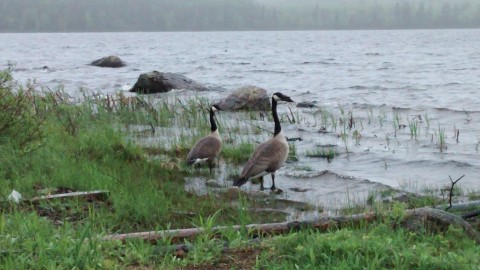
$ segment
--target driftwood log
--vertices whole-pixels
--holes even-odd
[[[35,202],[47,200],[60,199],[69,198],[82,197],[86,198],[91,199],[103,200],[107,198],[109,191],[103,190],[94,190],[96,191],[91,191],[73,192],[57,194],[47,195],[34,197],[30,199],[26,200],[23,201],[26,202]]]
[[[213,227],[209,229],[201,228],[174,229],[168,230],[143,232],[120,234],[114,234],[103,237],[102,240],[117,240],[126,241],[132,239],[142,239],[151,243],[155,243],[163,239],[168,239],[173,243],[178,243],[186,239],[192,239],[203,233],[209,232],[216,235],[220,234],[225,231],[232,230],[236,231],[245,230],[253,236],[278,235],[309,228],[318,230],[324,232],[328,230],[341,228],[348,226],[357,226],[366,222],[372,222],[377,219],[377,215],[373,214],[362,214],[360,215],[354,215],[346,217],[342,216],[308,221],[294,221],[277,223],[259,224],[252,224],[244,226],[239,225],[229,226],[223,226]]]
[[[448,208],[449,211],[468,211],[478,209],[480,206],[480,200],[474,200],[476,201],[472,201],[461,203],[455,203],[450,206],[449,204],[440,205],[433,207],[436,209],[441,209],[443,210]]]
[[[119,240],[124,242],[131,239],[141,239],[153,243],[163,240],[169,239],[172,243],[179,243],[186,239],[192,239],[199,235],[207,232],[216,235],[220,234],[228,230],[244,230],[253,236],[276,235],[288,233],[304,229],[314,229],[323,232],[334,229],[346,227],[354,227],[362,224],[371,223],[384,217],[373,213],[371,213],[347,216],[332,217],[314,220],[284,222],[280,223],[260,224],[252,224],[244,226],[237,225],[233,226],[220,226],[207,229],[203,228],[174,229],[170,230],[143,232],[120,234],[115,234],[104,236],[101,240]],[[430,208],[418,208],[420,209],[407,210],[405,216],[398,224],[406,229],[417,232],[440,233],[446,232],[451,224],[464,230],[467,235],[480,244],[480,238],[477,232],[473,229],[471,225],[460,217],[441,210]]]

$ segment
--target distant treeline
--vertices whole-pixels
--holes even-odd
[[[194,31],[217,30],[292,30],[337,29],[399,29],[422,28],[480,28],[480,1],[476,0],[304,0],[185,0],[178,1],[167,0],[0,0],[0,32],[72,32],[95,31]]]

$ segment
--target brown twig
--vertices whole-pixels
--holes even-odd
[[[451,185],[449,189],[449,205],[445,210],[445,211],[449,210],[452,206],[452,201],[454,185],[462,179],[465,175],[463,175],[459,178],[457,180],[453,181],[450,175],[449,176],[451,183]]]
[[[290,123],[296,123],[296,120],[292,111],[290,107],[288,107],[289,110],[292,117],[292,121],[291,119]],[[290,118],[289,119],[290,121]]]

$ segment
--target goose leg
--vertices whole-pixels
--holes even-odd
[[[260,179],[260,190],[263,191],[264,189],[264,182],[263,175]]]
[[[275,184],[275,174],[273,173],[271,173],[272,183],[271,190],[275,190],[276,189]]]
[[[210,161],[207,161],[209,167],[209,171],[211,175],[212,173],[212,169],[213,169],[215,165],[213,159],[212,161],[208,160]]]

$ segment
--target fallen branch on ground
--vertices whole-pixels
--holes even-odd
[[[108,194],[109,192],[110,191],[102,190],[94,190],[96,191],[75,192],[57,194],[40,196],[31,198],[31,199],[24,200],[24,202],[35,202],[44,200],[61,199],[66,198],[85,197],[93,199],[104,200]]]
[[[229,226],[222,226],[214,227],[208,230],[204,228],[172,229],[170,230],[144,232],[108,235],[102,238],[102,240],[118,240],[125,241],[131,239],[142,239],[154,243],[162,239],[170,239],[171,242],[178,243],[185,239],[192,239],[199,235],[208,231],[214,234],[218,234],[230,230],[239,231],[245,229],[251,236],[277,235],[307,228],[315,229],[324,232],[331,229],[336,229],[348,226],[353,226],[361,224],[365,222],[374,222],[377,218],[377,214],[362,214],[360,215],[354,215],[346,217],[341,216],[311,221],[294,221],[277,223],[261,224],[252,224],[244,226],[239,225]]]
[[[219,226],[208,229],[202,228],[174,229],[170,230],[144,232],[121,234],[114,234],[103,237],[102,240],[119,240],[124,242],[131,239],[141,239],[152,243],[156,243],[161,240],[168,240],[173,243],[179,243],[187,238],[191,240],[199,235],[208,232],[214,235],[218,235],[229,230],[239,231],[244,229],[252,236],[259,236],[284,234],[304,229],[313,229],[321,232],[348,227],[353,227],[374,222],[380,219],[381,215],[370,213],[357,215],[333,217],[306,221],[295,221],[278,223],[262,224],[252,224],[244,226],[237,225],[233,226]],[[408,210],[399,225],[409,230],[422,232],[426,230],[432,232],[446,232],[451,224],[464,230],[466,234],[478,243],[480,243],[480,237],[470,224],[458,216],[444,211],[431,208],[419,208],[421,209]]]
[[[472,201],[461,203],[456,203],[449,205],[443,204],[445,205],[440,205],[433,207],[436,209],[440,209],[442,210],[448,208],[449,211],[458,211],[460,212],[474,210],[479,208],[480,206],[480,200],[475,200],[477,201]]]

